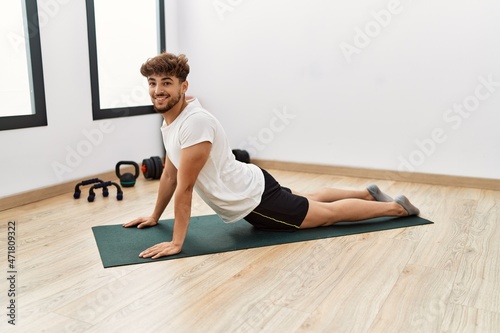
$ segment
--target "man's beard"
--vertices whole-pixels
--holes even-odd
[[[165,113],[169,111],[171,109],[180,101],[183,96],[180,91],[179,91],[176,98],[172,97],[171,96],[171,100],[164,106],[159,108],[154,104],[153,105],[156,112],[161,113]],[[163,96],[164,95],[159,95],[159,97]]]

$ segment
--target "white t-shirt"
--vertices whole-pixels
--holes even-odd
[[[196,98],[190,102],[174,121],[168,127],[164,121],[161,129],[167,156],[174,166],[178,169],[182,149],[206,141],[212,142],[212,146],[210,154],[206,163],[200,172],[194,188],[203,200],[227,223],[235,222],[243,218],[259,205],[264,188],[264,177],[260,168],[252,164],[248,164],[237,161],[231,149],[224,130],[216,118],[203,108]]]

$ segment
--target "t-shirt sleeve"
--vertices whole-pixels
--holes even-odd
[[[179,133],[179,137],[181,149],[183,149],[205,141],[214,142],[216,128],[215,119],[206,114],[202,113],[196,113],[189,116],[184,122],[180,129]]]

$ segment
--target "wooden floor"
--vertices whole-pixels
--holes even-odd
[[[150,214],[155,201],[158,182],[140,179],[135,188],[126,188],[123,201],[116,201],[114,188],[107,199],[97,195],[94,203],[86,202],[87,188],[82,192],[82,199],[74,200],[71,193],[1,212],[0,241],[3,272],[7,275],[7,229],[9,221],[16,221],[16,327],[7,324],[7,300],[8,280],[0,279],[1,331],[39,332],[300,332],[500,332],[500,192],[475,189],[330,176],[270,170],[283,185],[303,192],[325,186],[359,189],[374,181],[390,195],[405,194],[422,210],[422,217],[432,220],[436,224],[394,230],[144,264],[104,269],[91,230],[91,226],[123,223],[137,216]],[[195,198],[193,216],[214,213],[199,198]],[[174,217],[170,206],[162,218]]]

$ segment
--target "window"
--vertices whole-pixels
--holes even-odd
[[[1,39],[0,68],[1,72],[0,79],[0,130],[7,130],[47,125],[46,108],[43,76],[38,13],[36,0],[25,0],[23,1],[1,1],[0,6],[0,25],[1,35],[5,37]]]
[[[100,119],[140,115],[154,113],[149,97],[147,82],[139,71],[141,64],[151,57],[165,50],[165,27],[164,0],[87,0],[87,12],[92,100],[92,111],[94,120]]]

